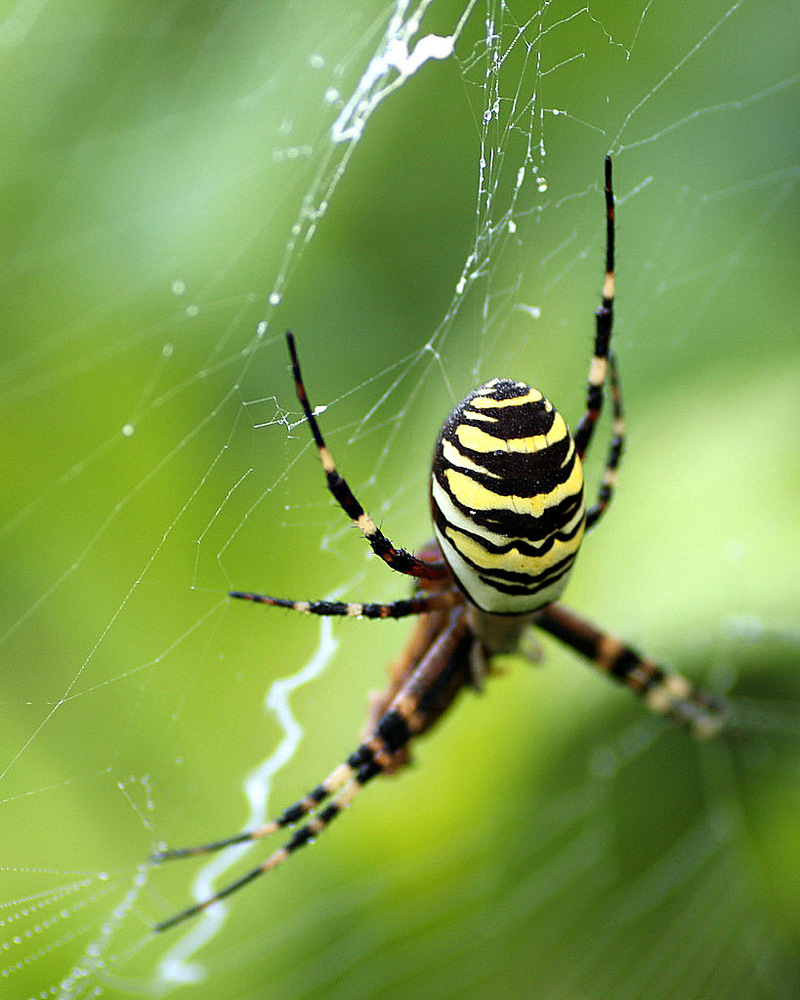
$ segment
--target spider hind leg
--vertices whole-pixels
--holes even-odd
[[[726,722],[728,711],[725,701],[713,693],[698,689],[686,678],[662,665],[646,658],[614,636],[599,629],[587,620],[560,604],[554,603],[537,612],[535,624],[569,646],[591,662],[596,668],[637,695],[652,712],[672,717],[675,722],[689,730],[697,739],[709,739],[716,735]]]
[[[464,608],[459,606],[448,613],[437,613],[431,616],[439,621],[439,632],[426,654],[419,661],[399,689],[369,737],[313,791],[281,813],[278,818],[254,830],[200,847],[161,851],[151,858],[154,863],[216,851],[228,846],[259,839],[310,816],[282,846],[249,872],[206,899],[155,925],[155,932],[164,931],[198,914],[286,860],[297,850],[313,841],[353,800],[364,786],[377,775],[397,769],[410,739],[428,729],[450,703],[467,678],[465,666],[473,638]],[[318,809],[329,798],[328,804]]]

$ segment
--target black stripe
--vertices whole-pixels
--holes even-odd
[[[305,825],[298,830],[296,832],[284,846],[287,853],[291,853],[303,846],[316,835],[309,825]]]
[[[628,647],[624,647],[616,656],[608,668],[609,673],[615,677],[623,680],[639,666],[640,658],[633,650]]]
[[[392,709],[381,718],[376,728],[376,732],[384,742],[388,751],[393,753],[405,746],[410,739],[412,734],[405,720],[397,710]]]
[[[318,813],[318,819],[327,825],[341,812],[342,808],[341,806],[334,802],[333,802]]]
[[[363,766],[356,775],[356,781],[363,786],[374,777],[381,773],[382,769],[380,765],[375,761]]]
[[[365,764],[371,763],[374,759],[374,752],[364,744],[363,744],[348,757],[346,763],[354,772]]]
[[[658,666],[644,661],[638,653],[629,647],[624,647],[622,651],[615,657],[609,668],[609,672],[614,678],[623,682],[627,682],[631,674],[638,672],[637,687],[642,695],[653,687],[663,683],[667,675],[665,670]]]
[[[466,403],[477,396],[487,399],[498,401],[523,397],[530,392],[531,387],[521,381],[503,378],[498,378],[489,383],[476,389],[466,397],[462,403]],[[485,391],[490,383],[492,388],[490,392]]]
[[[478,530],[470,531],[460,526],[451,523],[442,515],[435,518],[435,522],[441,533],[460,551],[460,547],[451,536],[449,528],[467,537],[493,555],[498,556],[506,555],[514,551],[529,557],[542,557],[552,550],[553,546],[556,542],[569,542],[581,530],[582,520],[578,520],[572,529],[565,531],[557,531],[545,537],[540,544],[534,545],[519,537],[510,537],[499,531],[506,540],[502,543],[496,543],[488,538]]]
[[[522,574],[499,570],[495,571],[477,570],[477,574],[483,583],[502,593],[512,595],[532,595],[549,586],[568,573],[573,564],[576,553],[571,555],[538,575]]]
[[[535,452],[513,452],[505,451],[483,452],[464,447],[460,442],[453,442],[453,447],[465,458],[478,468],[463,468],[456,463],[448,461],[438,449],[433,470],[442,484],[446,478],[445,470],[451,469],[468,477],[499,497],[512,495],[528,497],[550,493],[568,480],[575,467],[574,448],[572,460],[568,458],[572,445],[571,438],[565,438]]]
[[[363,508],[352,493],[347,483],[337,470],[334,469],[326,473],[328,487],[330,491],[350,518],[355,521],[365,513]]]
[[[617,468],[621,456],[623,445],[623,440],[621,435],[617,435],[613,439],[606,462],[606,469],[613,470]]]
[[[483,405],[479,406],[472,406],[476,394],[471,394],[451,414],[444,426],[450,430],[462,424],[478,428],[493,436],[505,439],[522,439],[533,435],[549,433],[555,420],[555,408],[543,398],[538,401],[521,403],[511,406],[495,407]],[[484,400],[492,397],[480,396]]]
[[[538,626],[560,641],[568,645],[586,658],[595,662],[597,661],[598,642],[601,637],[597,630],[581,622],[579,627],[569,620],[565,621],[556,615],[545,615],[535,622]],[[554,609],[559,609],[559,605],[552,605]]]
[[[276,822],[281,827],[294,824],[300,819],[307,814],[308,810],[302,803],[298,803],[282,811]]]
[[[466,518],[473,523],[478,537],[482,528],[512,540],[528,541],[535,544],[557,533],[575,517],[583,502],[583,489],[545,510],[539,515],[518,513],[507,508],[499,508],[487,511],[474,511],[461,503],[446,489],[456,509],[463,512]],[[439,530],[444,534],[449,523],[436,503],[434,504],[433,515]],[[455,530],[463,530],[456,525],[452,525]]]
[[[442,432],[447,433],[462,423],[481,428],[492,435],[513,438],[523,438],[536,433],[546,433],[552,425],[555,415],[554,407],[543,397],[538,400],[507,406],[491,406],[492,401],[501,401],[523,397],[531,392],[533,388],[526,384],[506,379],[496,379],[488,392],[486,385],[476,388],[458,403],[445,422]]]

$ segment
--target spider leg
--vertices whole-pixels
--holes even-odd
[[[712,693],[699,690],[680,674],[670,671],[664,666],[644,658],[635,650],[612,635],[602,632],[589,622],[557,602],[542,608],[537,614],[535,624],[563,642],[588,659],[601,671],[639,696],[652,711],[670,716],[679,724],[687,728],[698,738],[707,739],[715,736],[725,722],[727,709],[724,701]]]
[[[388,668],[388,683],[382,690],[370,692],[368,712],[361,733],[362,742],[368,740],[375,731],[381,719],[389,709],[398,693],[404,686],[425,657],[442,630],[447,620],[447,610],[419,616],[407,643]],[[384,775],[396,774],[411,761],[410,743],[393,754],[391,765],[384,767]],[[443,695],[436,712],[432,707],[427,710],[428,728],[432,726],[450,702]],[[463,597],[457,592],[450,592],[455,603],[463,603]],[[467,683],[476,688],[475,678],[471,673]],[[470,669],[472,662],[472,651],[481,644],[473,642],[470,653]]]
[[[155,925],[155,932],[163,931],[197,914],[283,862],[297,850],[311,842],[349,805],[365,785],[377,775],[392,768],[395,755],[403,750],[410,739],[430,726],[429,713],[440,713],[444,701],[452,697],[459,685],[459,671],[463,671],[467,657],[463,649],[464,642],[473,640],[464,607],[457,607],[449,615],[435,642],[395,697],[370,736],[312,792],[287,809],[276,819],[255,830],[201,847],[162,851],[151,858],[155,863],[215,851],[223,847],[258,839],[296,822],[313,811],[329,797],[331,801],[294,832],[290,839],[252,870],[208,898]]]
[[[595,313],[596,321],[595,347],[588,378],[586,411],[576,427],[574,437],[577,453],[582,459],[588,448],[603,406],[603,393],[608,367],[609,345],[612,333],[615,280],[614,261],[615,234],[614,225],[614,197],[612,183],[612,160],[607,156],[605,162],[606,246],[606,262],[601,305]]]
[[[615,356],[612,352],[609,356],[609,375],[614,415],[611,440],[596,503],[587,511],[585,525],[587,530],[594,526],[610,504],[613,496],[617,478],[617,472],[624,449],[625,427],[620,384]]]
[[[368,541],[373,551],[393,570],[419,579],[440,580],[449,573],[444,561],[430,562],[421,560],[408,551],[396,548],[380,530],[355,497],[346,481],[339,473],[323,437],[309,401],[303,380],[293,335],[287,331],[286,337],[291,360],[297,396],[311,429],[331,494]]]
[[[361,763],[360,759],[351,764],[352,757],[329,774],[327,778],[303,798],[286,809],[276,818],[255,829],[238,833],[230,837],[202,845],[185,848],[174,848],[155,853],[151,858],[154,863],[215,852],[227,847],[254,840],[261,839],[297,822],[336,792],[353,777]],[[398,694],[428,654],[443,630],[444,615],[440,614],[420,618],[414,635],[393,667],[388,691],[376,701],[376,709],[370,712],[361,740],[366,743],[378,730],[381,720],[390,710]],[[384,769],[388,771],[388,762],[384,761]]]
[[[286,608],[307,614],[322,616],[341,616],[376,619],[397,618],[418,615],[452,606],[459,599],[457,593],[452,590],[430,593],[418,594],[409,599],[403,599],[384,604],[330,601],[300,601],[274,597],[264,594],[236,591],[229,592],[230,597],[259,604]]]

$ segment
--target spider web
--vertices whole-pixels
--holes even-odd
[[[77,15],[73,3],[17,1],[0,18],[4,185],[2,406],[6,456],[0,532],[3,542],[0,974],[4,995],[23,997],[149,996],[240,997],[771,997],[800,997],[800,914],[794,882],[798,844],[798,592],[797,325],[797,12],[776,1],[716,0],[680,12],[666,2],[452,2],[113,5]],[[327,440],[360,499],[398,545],[424,543],[429,452],[447,409],[480,381],[501,374],[539,384],[573,423],[580,413],[603,263],[602,157],[614,154],[618,203],[618,349],[631,428],[618,496],[602,527],[586,542],[567,603],[715,688],[731,691],[740,733],[702,748],[655,719],[549,642],[541,669],[509,659],[482,697],[465,696],[400,779],[377,782],[321,844],[192,923],[157,937],[149,927],[257,864],[268,846],[150,869],[144,861],[156,845],[204,843],[272,815],[318,781],[357,744],[366,701],[408,633],[408,623],[319,621],[229,602],[231,586],[293,596],[395,599],[406,587],[375,560],[327,495],[287,371],[283,330],[293,328]]]

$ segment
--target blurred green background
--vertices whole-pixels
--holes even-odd
[[[0,969],[14,996],[152,995],[194,975],[185,997],[578,998],[800,997],[798,615],[800,357],[798,251],[797,7],[775,1],[673,6],[663,3],[475,3],[450,59],[429,62],[373,109],[358,143],[331,142],[331,129],[377,52],[394,7],[373,2],[55,2],[0,5],[0,133],[4,150],[0,274],[3,475],[0,657],[3,947]],[[232,899],[229,919],[196,954],[180,930],[155,939],[148,926],[188,904],[197,861],[151,871],[139,867],[158,841],[184,846],[235,832],[248,818],[243,782],[285,737],[264,699],[271,684],[305,666],[320,643],[320,622],[227,601],[231,586],[305,598],[396,599],[407,587],[374,559],[327,495],[287,373],[283,329],[293,328],[329,444],[360,498],[396,543],[413,548],[428,538],[427,486],[429,453],[446,412],[477,383],[502,374],[539,384],[574,424],[581,411],[603,258],[602,156],[614,153],[618,201],[617,350],[622,368],[630,437],[617,499],[599,531],[586,542],[567,602],[704,683],[731,691],[742,731],[706,748],[656,721],[548,641],[541,669],[510,659],[482,697],[465,696],[401,778],[377,783],[315,848]],[[367,700],[409,631],[407,623],[336,622],[336,649],[322,673],[290,696],[305,737],[270,792],[271,812],[294,800],[356,746]],[[425,10],[420,33],[452,34],[465,5],[437,0]]]

